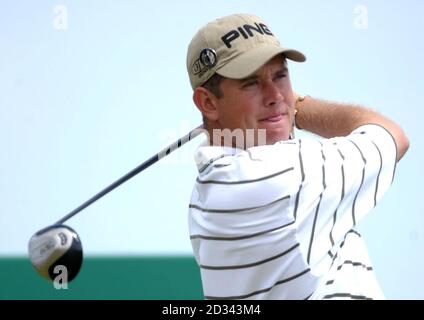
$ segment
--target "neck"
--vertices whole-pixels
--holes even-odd
[[[253,129],[245,129],[237,128],[235,129],[223,128],[216,123],[209,123],[204,125],[206,130],[207,130],[209,139],[209,144],[212,146],[222,146],[235,148],[242,149],[247,149],[254,146],[262,145],[266,144],[266,134],[264,131]]]

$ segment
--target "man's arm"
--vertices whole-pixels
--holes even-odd
[[[363,107],[347,104],[336,103],[313,98],[308,96],[302,101],[297,101],[297,106],[296,123],[297,127],[316,134],[326,138],[330,138],[340,136],[346,136],[361,125],[370,124],[376,124],[380,125],[390,132],[394,139],[397,147],[397,156],[396,160],[399,161],[409,148],[409,141],[402,128],[393,121],[373,110]],[[299,97],[295,93],[295,98]]]

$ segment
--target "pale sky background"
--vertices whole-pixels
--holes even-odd
[[[411,140],[410,151],[398,165],[395,182],[380,204],[358,227],[367,241],[375,270],[387,297],[393,299],[423,299],[424,231],[422,179],[424,158],[422,131],[424,114],[423,56],[424,2],[419,0],[371,1],[332,0],[208,1],[44,1],[0,0],[0,256],[25,256],[28,240],[35,231],[56,221],[99,191],[199,124],[202,118],[193,104],[185,63],[187,45],[198,28],[215,18],[234,13],[253,13],[262,17],[284,45],[303,51],[308,59],[304,64],[289,63],[293,86],[296,91],[317,97],[366,105],[375,108],[402,125]],[[197,139],[131,180],[67,222],[79,233],[86,255],[191,254],[187,223],[187,208],[197,171],[191,155],[202,139]]]

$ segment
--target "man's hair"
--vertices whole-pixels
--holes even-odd
[[[209,91],[215,96],[220,99],[223,95],[220,85],[224,77],[220,76],[219,74],[215,73],[211,78],[202,85],[202,87],[206,88]]]

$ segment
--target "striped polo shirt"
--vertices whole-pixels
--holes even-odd
[[[194,155],[199,174],[194,186],[189,207],[189,230],[193,252],[200,269],[205,299],[380,299],[384,298],[375,276],[363,239],[355,229],[356,224],[377,204],[392,183],[396,162],[396,147],[393,137],[381,126],[369,124],[359,127],[348,136],[328,139],[303,138],[278,142],[273,145],[252,147],[246,150],[214,146],[200,146]]]

